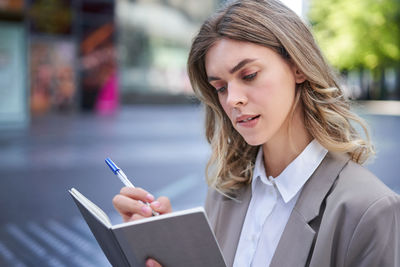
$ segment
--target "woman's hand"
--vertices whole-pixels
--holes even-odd
[[[168,213],[172,211],[171,205],[169,199],[166,197],[159,197],[156,201],[154,196],[149,193],[143,189],[139,188],[123,187],[118,195],[113,198],[113,204],[115,208],[120,214],[122,217],[124,222],[136,220],[143,218],[152,216],[152,210],[153,210],[161,214]],[[150,207],[143,203],[144,202],[150,202]]]
[[[155,197],[143,189],[139,188],[123,187],[118,195],[113,198],[113,204],[116,209],[120,214],[125,222],[130,221],[137,220],[143,218],[152,216],[152,210],[153,210],[161,214],[172,212],[172,208],[169,199],[166,197],[160,197],[156,200],[153,198]],[[153,259],[146,259],[146,267],[161,267],[163,266]],[[143,203],[144,202],[150,202],[150,207]]]

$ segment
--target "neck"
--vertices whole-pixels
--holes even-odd
[[[293,116],[291,123],[291,130],[289,133],[289,123],[286,123],[286,126],[281,128],[281,130],[273,138],[263,145],[263,149],[264,163],[267,176],[277,177],[307,146],[311,142],[313,138],[306,129],[304,125],[304,119],[302,109],[298,106]]]

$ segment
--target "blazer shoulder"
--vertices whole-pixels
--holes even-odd
[[[389,188],[378,178],[366,168],[350,160],[341,171],[329,196],[330,200],[334,200],[337,204],[344,204],[350,208],[352,207],[359,210],[367,209],[369,207],[375,202],[387,197],[400,198],[396,193]]]
[[[395,259],[399,259],[400,238],[400,196],[390,189],[372,173],[364,167],[352,161],[348,161],[340,171],[325,200],[325,206],[318,229],[318,234],[311,266],[349,266],[399,266]],[[392,261],[396,264],[385,264]]]
[[[354,230],[347,248],[345,266],[400,266],[400,196],[386,196],[376,201],[365,211]],[[364,255],[362,258],[358,255]]]

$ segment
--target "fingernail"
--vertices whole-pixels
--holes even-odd
[[[150,204],[156,208],[159,208],[161,204],[159,201],[155,201]]]
[[[144,215],[149,215],[147,214],[151,213],[151,209],[147,206],[143,206],[141,209],[141,210]]]
[[[154,196],[152,194],[148,194],[147,193],[146,198],[148,201],[148,202],[152,202],[154,200]]]

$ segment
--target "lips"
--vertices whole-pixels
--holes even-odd
[[[236,122],[239,123],[245,123],[256,119],[260,117],[260,115],[243,115],[245,116],[241,116],[236,119]]]

